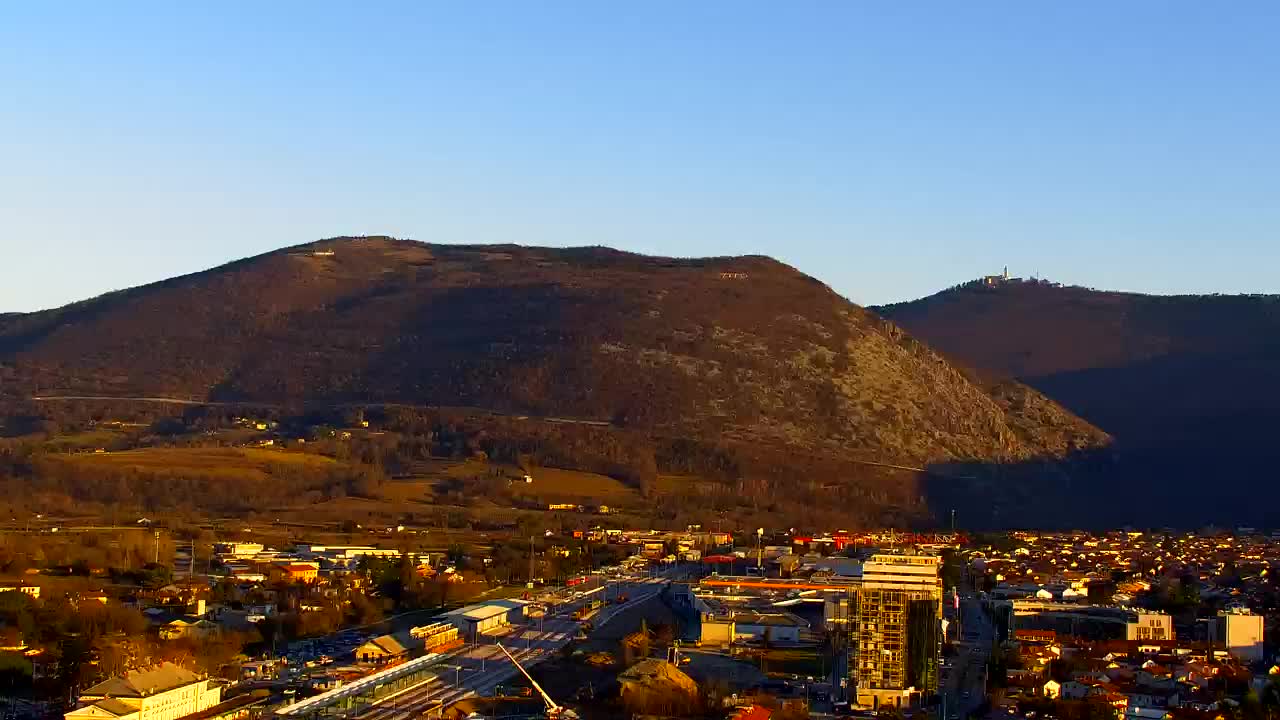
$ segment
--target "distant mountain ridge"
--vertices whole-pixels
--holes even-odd
[[[834,479],[855,490],[829,500],[848,503],[850,515],[871,522],[890,517],[921,523],[940,510],[930,505],[929,473],[885,475],[876,464],[938,469],[964,465],[964,477],[984,475],[983,468],[1049,466],[1067,474],[1072,456],[1106,448],[1108,437],[1021,383],[988,379],[950,363],[894,325],[849,302],[809,276],[764,256],[682,259],[647,257],[599,247],[557,249],[514,246],[454,246],[375,238],[338,238],[272,252],[205,271],[46,311],[6,318],[0,325],[0,397],[15,405],[36,394],[157,396],[294,405],[392,402],[481,408],[511,414],[592,419],[633,435],[722,444],[743,457],[743,483],[757,477],[773,494],[788,495],[795,483],[819,484]],[[1021,480],[996,479],[992,492],[1027,489]],[[817,458],[829,478],[799,479]]]
[[[1116,451],[1124,460],[1118,503],[1131,505],[1134,524],[1242,523],[1263,526],[1268,519],[1261,508],[1280,499],[1280,492],[1272,489],[1280,460],[1274,433],[1280,429],[1280,295],[1206,295],[1162,296],[1092,290],[1038,281],[1006,281],[997,277],[969,283],[919,300],[872,308],[957,361],[1024,381],[1116,437]],[[1198,495],[1213,501],[1196,502]]]

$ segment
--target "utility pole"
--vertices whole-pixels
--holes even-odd
[[[530,544],[529,557],[528,587],[532,588],[534,581],[534,536],[530,534],[529,539]]]

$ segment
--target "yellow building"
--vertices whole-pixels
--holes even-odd
[[[65,720],[173,720],[205,710],[218,704],[221,698],[221,687],[211,685],[208,679],[172,663],[164,663],[128,672],[100,683],[83,691],[78,700],[78,707],[64,714]]]
[[[319,573],[319,564],[315,562],[307,562],[293,561],[275,566],[275,572],[288,582],[310,584],[318,581]]]
[[[19,592],[30,596],[37,599],[40,597],[40,587],[35,585],[29,585],[25,583],[5,583],[0,585],[0,592]]]

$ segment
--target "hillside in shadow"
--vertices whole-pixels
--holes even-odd
[[[1280,299],[1275,296],[1156,296],[1098,291],[1039,282],[1009,282],[990,286],[975,282],[920,300],[876,309],[959,362],[1024,381],[1114,436],[1116,461],[1104,496],[1133,509],[1122,514],[1136,524],[1193,526],[1205,523],[1267,525],[1256,507],[1280,501],[1280,491],[1272,480],[1280,466],[1275,435],[1280,428]]]

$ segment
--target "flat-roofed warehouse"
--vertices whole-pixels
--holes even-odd
[[[446,613],[442,616],[444,620],[453,624],[464,638],[472,638],[523,620],[528,602],[514,599],[502,599],[468,606]]]

